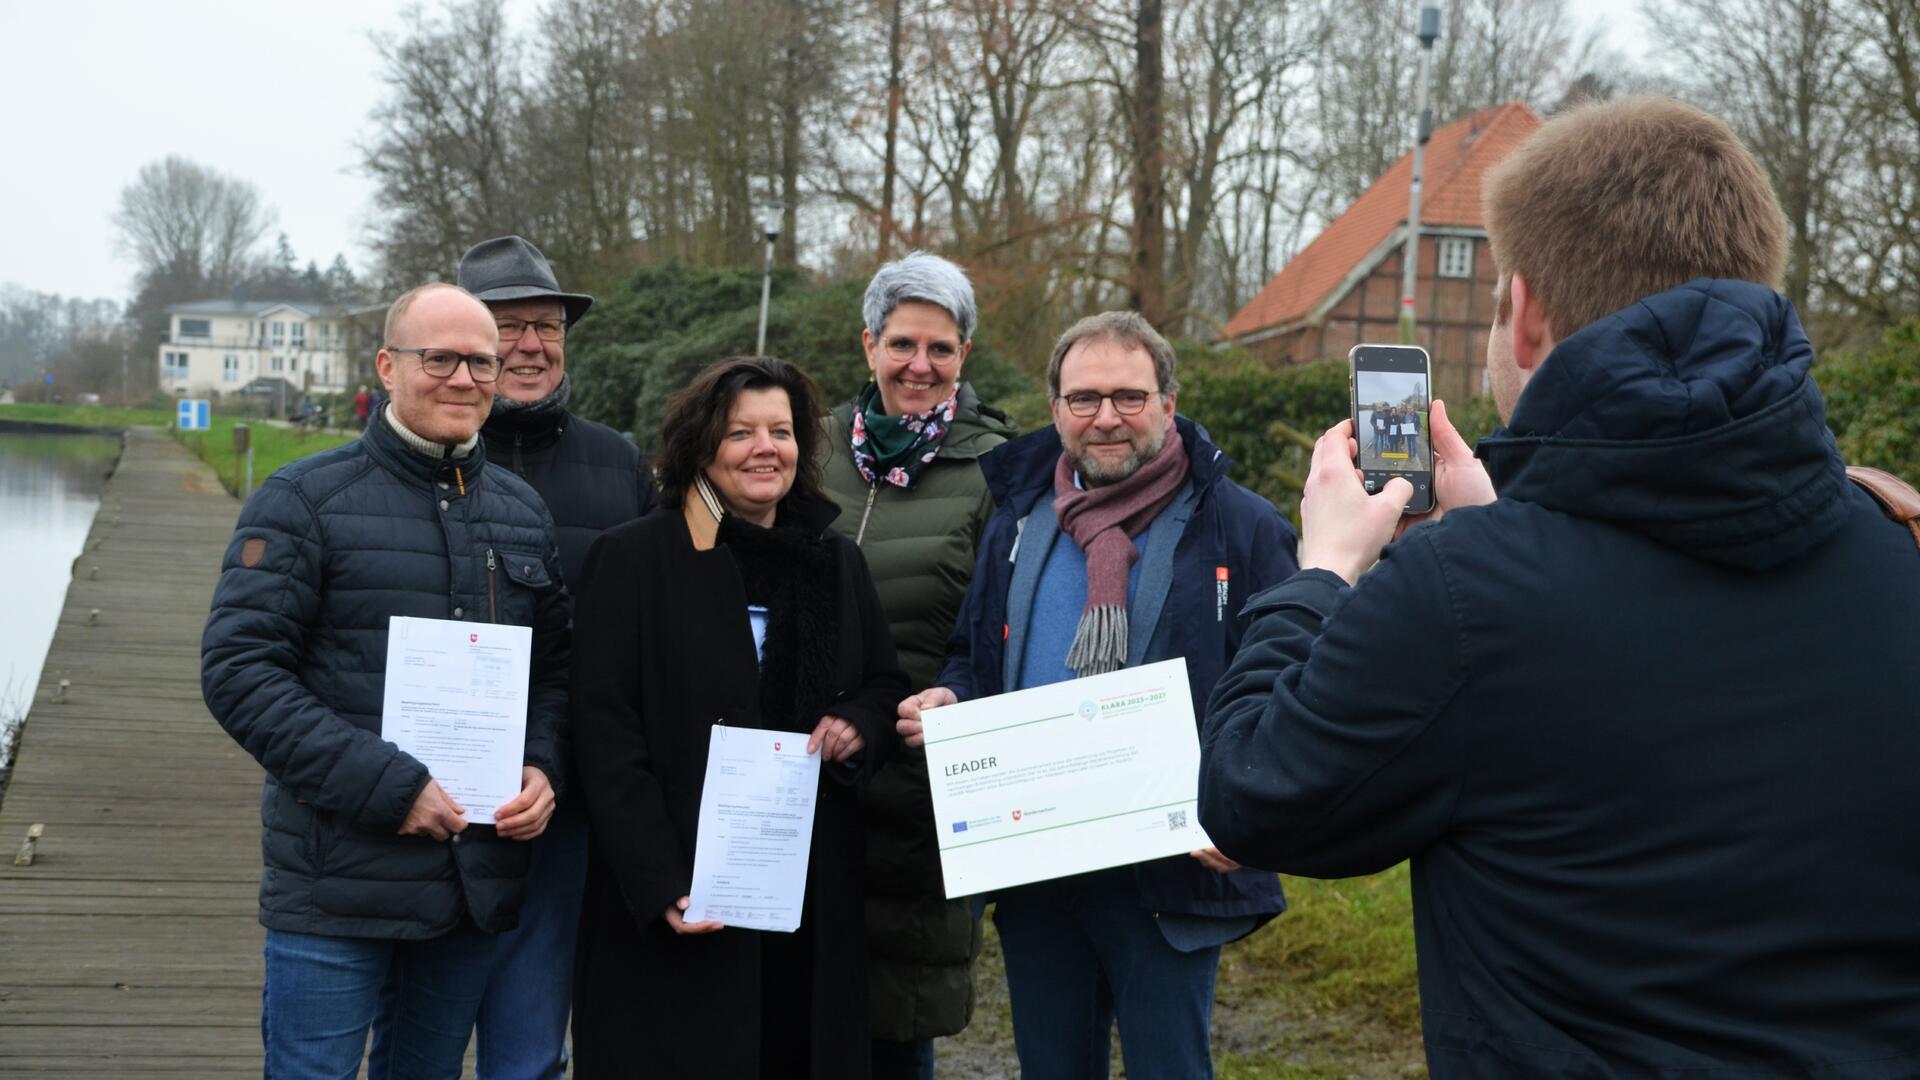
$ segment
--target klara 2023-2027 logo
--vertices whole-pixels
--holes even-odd
[[[1097,719],[1100,711],[1098,703],[1092,700],[1085,700],[1079,706],[1077,713],[1083,720],[1090,721]]]

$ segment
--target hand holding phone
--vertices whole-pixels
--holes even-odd
[[[1390,478],[1403,477],[1413,486],[1413,497],[1404,513],[1423,516],[1434,508],[1434,471],[1430,410],[1431,365],[1427,351],[1414,345],[1360,344],[1349,351],[1351,416],[1358,450],[1356,462],[1366,492],[1380,492]]]

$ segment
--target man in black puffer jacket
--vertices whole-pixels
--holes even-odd
[[[537,495],[517,477],[488,463],[478,435],[500,370],[496,327],[486,307],[457,287],[432,284],[404,295],[391,308],[377,368],[391,398],[359,440],[281,468],[248,501],[227,552],[203,640],[203,688],[212,715],[266,770],[260,919],[267,931],[262,1027],[268,1076],[354,1075],[372,1027],[371,1075],[458,1075],[498,934],[517,923],[532,840],[546,828],[562,773],[569,616],[550,517]],[[533,639],[522,792],[497,810],[495,826],[471,825],[421,762],[380,737],[388,625],[395,615],[530,626]]]
[[[564,579],[571,589],[580,581],[588,548],[604,530],[643,515],[653,504],[652,476],[636,445],[606,426],[571,415],[567,408],[572,383],[564,367],[565,335],[593,304],[591,296],[561,292],[549,263],[533,244],[516,235],[475,244],[460,260],[457,282],[487,304],[496,319],[505,366],[483,434],[492,463],[509,467],[540,493],[554,519]],[[521,926],[501,937],[477,1027],[476,1080],[555,1080],[564,1075],[576,940],[587,871],[588,823],[583,805],[563,801],[534,850]]]
[[[1912,704],[1920,698],[1920,559],[1911,536],[1848,482],[1809,370],[1814,355],[1790,304],[1770,287],[1784,265],[1785,225],[1764,172],[1723,122],[1677,102],[1645,99],[1584,107],[1553,118],[1488,177],[1487,224],[1502,276],[1488,362],[1505,429],[1479,441],[1480,467],[1436,401],[1430,420],[1442,521],[1418,525],[1382,552],[1412,492],[1404,480],[1369,498],[1354,475],[1345,422],[1320,439],[1302,502],[1301,573],[1249,602],[1252,629],[1212,696],[1203,736],[1200,821],[1224,852],[1247,863],[1321,878],[1372,873],[1411,857],[1423,1033],[1433,1077],[1883,1078],[1920,1076],[1920,727]]]

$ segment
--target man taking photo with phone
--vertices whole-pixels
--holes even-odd
[[[1504,427],[1469,450],[1436,401],[1430,419],[1439,520],[1407,529],[1405,480],[1369,497],[1356,477],[1349,422],[1320,439],[1302,502],[1301,573],[1250,601],[1244,645],[1212,695],[1203,729],[1200,821],[1225,854],[1248,865],[1325,878],[1374,873],[1411,858],[1424,1037],[1432,1076],[1802,1075],[1876,1077],[1920,1074],[1920,727],[1912,703],[1920,698],[1920,552],[1847,478],[1809,371],[1814,355],[1790,304],[1771,288],[1785,266],[1785,224],[1763,170],[1721,120],[1670,100],[1642,99],[1583,107],[1552,119],[1488,177],[1485,216],[1500,275],[1488,366]]]

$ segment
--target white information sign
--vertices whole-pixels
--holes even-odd
[[[396,616],[390,618],[381,736],[421,761],[448,795],[465,809],[469,823],[493,824],[495,810],[518,795],[521,785],[530,669],[531,633],[530,627]]]
[[[1212,847],[1196,820],[1199,745],[1184,659],[1175,659],[926,711],[926,750],[946,892],[952,898]]]
[[[809,734],[720,725],[711,728],[708,763],[702,793],[687,922],[714,921],[736,927],[792,933],[800,925],[810,853],[821,755],[806,753]]]

